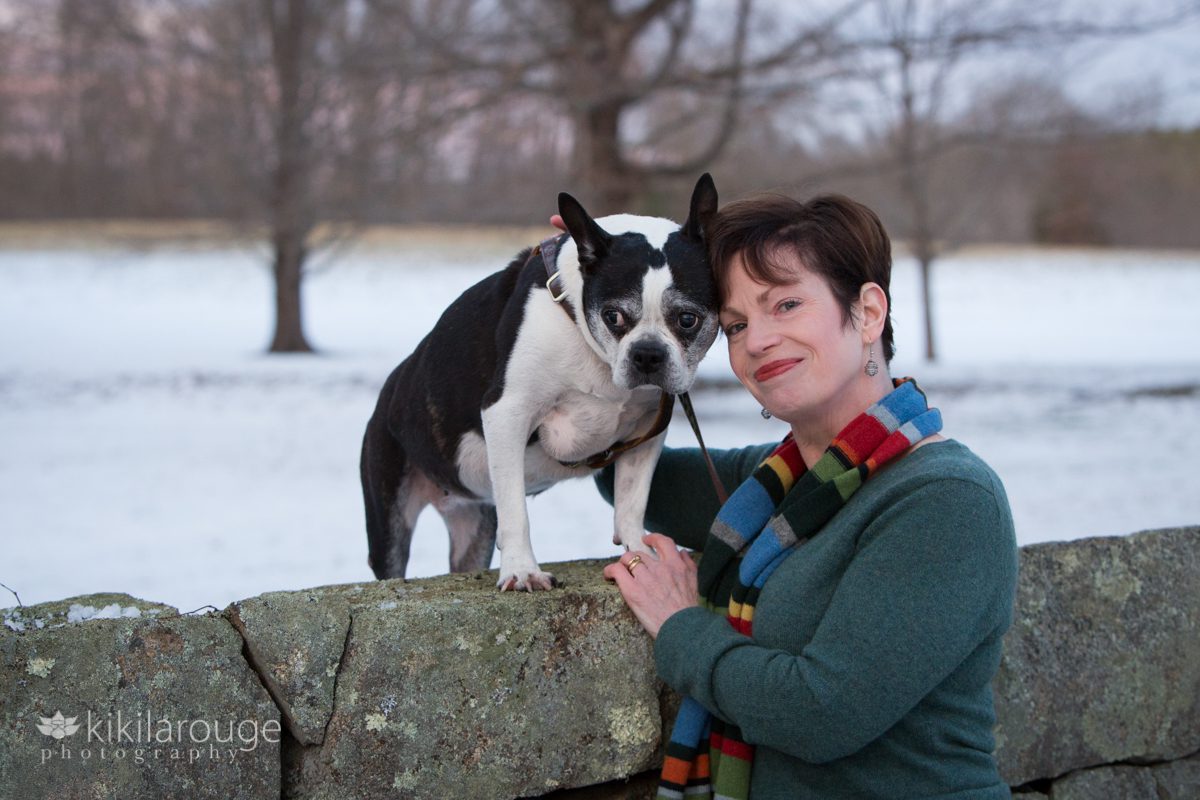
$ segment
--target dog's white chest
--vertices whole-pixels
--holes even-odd
[[[577,391],[567,391],[541,420],[536,428],[540,445],[553,459],[566,462],[581,460],[603,451],[619,441],[634,437],[637,433],[637,423],[656,407],[653,402],[645,402],[641,392],[629,396],[625,403]]]

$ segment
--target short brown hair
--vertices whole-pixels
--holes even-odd
[[[721,304],[727,299],[730,266],[735,255],[739,255],[750,277],[761,284],[778,285],[793,282],[794,276],[774,259],[780,250],[793,253],[805,267],[825,279],[842,308],[845,325],[852,322],[852,304],[859,299],[861,286],[872,281],[882,288],[888,303],[881,343],[885,359],[890,362],[895,352],[891,319],[890,276],[892,262],[890,240],[878,216],[866,206],[841,195],[822,195],[803,202],[781,194],[761,194],[729,203],[719,210],[708,228],[708,248]]]

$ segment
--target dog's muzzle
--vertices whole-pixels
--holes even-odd
[[[630,349],[629,358],[635,372],[648,378],[660,374],[669,360],[669,353],[663,345],[652,342],[637,342]]]

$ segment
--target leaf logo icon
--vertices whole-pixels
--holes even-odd
[[[55,714],[50,718],[39,717],[41,724],[35,725],[41,734],[50,736],[57,740],[60,740],[75,733],[81,725],[76,724],[77,717],[68,717],[64,718],[60,711],[56,710]]]

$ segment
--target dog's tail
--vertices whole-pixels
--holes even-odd
[[[407,469],[407,461],[404,451],[390,434],[385,420],[377,412],[368,422],[364,435],[360,465],[368,541],[368,563],[378,579],[405,577],[413,529],[398,507],[400,486]]]

